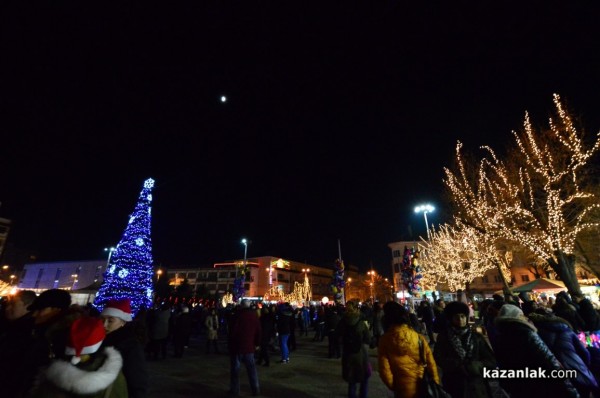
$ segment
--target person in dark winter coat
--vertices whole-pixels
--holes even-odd
[[[210,314],[206,316],[204,323],[207,330],[206,350],[206,354],[209,354],[209,350],[211,343],[213,346],[215,354],[219,354],[218,341],[219,318],[214,308],[210,310]]]
[[[368,345],[371,338],[371,334],[366,321],[362,320],[358,309],[356,303],[349,301],[346,305],[346,310],[334,333],[342,340],[342,377],[348,384],[348,398],[356,398],[356,392],[357,384],[359,384],[359,398],[366,398],[368,391],[368,380],[372,373],[371,367],[368,356]]]
[[[548,375],[554,370],[561,370],[562,366],[555,356],[537,333],[537,329],[524,315],[521,309],[511,304],[504,304],[495,319],[498,335],[496,339],[492,341],[494,351],[499,368],[508,370],[543,369]],[[501,385],[513,398],[546,397],[579,397],[578,393],[569,379],[531,378],[501,379]]]
[[[28,360],[24,353],[27,353],[31,344],[31,336],[34,324],[34,320],[27,307],[32,304],[36,297],[34,291],[22,290],[9,297],[5,311],[5,316],[8,322],[5,329],[0,335],[0,384],[2,387],[2,394],[8,397],[21,397],[25,392],[27,387],[31,385],[31,369],[28,368]]]
[[[65,354],[71,356],[70,361],[59,359],[52,360],[49,366],[41,371],[37,379],[38,383],[34,387],[31,393],[30,398],[52,398],[77,397],[100,398],[124,398],[128,396],[126,382],[122,372],[122,358],[118,350],[112,347],[100,348],[105,335],[103,323],[100,319],[83,316],[74,321],[71,326],[68,342],[65,348]]]
[[[469,310],[468,306],[461,302],[449,302],[445,308],[445,316],[450,322],[444,332],[439,335],[434,350],[435,361],[442,370],[442,383],[446,391],[453,397],[477,398],[491,397],[491,390],[488,383],[483,377],[483,368],[495,369],[496,365],[494,355],[489,345],[482,335],[474,331],[468,326]]]
[[[338,312],[340,310],[336,307],[332,306],[326,308],[325,315],[325,327],[327,332],[328,340],[328,358],[340,358],[341,354],[339,340],[338,336],[336,334],[336,329],[339,323],[341,318]]]
[[[291,321],[293,323],[293,318],[292,309],[289,303],[285,303],[279,306],[276,316],[276,322],[277,332],[279,336],[280,349],[281,353],[281,359],[279,363],[285,364],[289,362],[289,354],[288,341],[290,334]]]
[[[585,322],[578,312],[576,305],[572,301],[568,293],[564,292],[559,292],[556,297],[556,303],[552,306],[552,310],[555,315],[560,317],[568,321],[575,331],[581,331],[586,330]]]
[[[171,310],[169,305],[165,304],[159,308],[154,310],[149,318],[149,325],[150,349],[153,359],[158,359],[160,353],[162,359],[166,359],[167,344],[169,333]]]
[[[148,392],[148,376],[146,362],[144,356],[143,346],[136,335],[132,322],[133,321],[129,299],[112,300],[107,303],[101,314],[102,319],[106,336],[101,347],[114,347],[120,354],[122,358],[123,364],[122,370],[126,380],[128,395],[131,398],[142,398],[147,396]]]
[[[600,330],[600,315],[596,309],[593,306],[590,300],[586,298],[576,297],[575,301],[577,304],[577,310],[580,316],[584,322],[586,331],[595,331]]]
[[[233,396],[238,396],[240,391],[239,371],[241,363],[245,364],[252,393],[255,396],[260,394],[258,375],[256,368],[254,354],[261,341],[261,327],[256,311],[250,308],[250,300],[243,300],[240,310],[236,311],[231,321],[231,327],[229,337],[230,365],[230,389],[229,394]]]
[[[434,320],[435,318],[433,310],[428,300],[422,300],[419,306],[418,314],[422,321],[425,326],[427,335],[429,339],[430,345],[433,345],[435,342],[433,327]]]
[[[173,319],[173,334],[174,356],[177,358],[182,358],[185,348],[188,346],[190,337],[192,330],[192,320],[191,315],[187,306],[183,306],[179,314],[175,315]]]
[[[577,371],[577,378],[571,380],[574,385],[582,397],[588,397],[592,391],[598,396],[598,383],[588,367],[590,360],[590,354],[574,332],[566,320],[551,314],[530,313],[529,318],[536,327],[540,336],[565,369],[572,369]]]
[[[262,364],[267,367],[270,366],[269,350],[269,346],[272,338],[274,334],[275,326],[275,322],[274,317],[269,308],[265,306],[261,310],[260,322],[261,328],[261,338],[260,349],[257,364]]]

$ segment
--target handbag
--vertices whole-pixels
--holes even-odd
[[[419,348],[420,362],[424,369],[423,377],[421,381],[420,390],[420,397],[425,398],[451,398],[451,395],[443,389],[441,385],[435,382],[435,381],[428,371],[427,366],[424,355],[424,347],[420,336],[419,339]]]

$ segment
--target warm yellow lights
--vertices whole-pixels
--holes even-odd
[[[575,126],[570,116],[564,109],[558,95],[554,95],[556,118],[550,119],[548,131],[536,131],[526,113],[522,133],[513,132],[516,144],[513,156],[504,161],[498,158],[491,148],[483,147],[487,154],[476,167],[466,163],[461,153],[462,144],[458,143],[456,150],[456,160],[457,168],[455,172],[445,169],[445,182],[457,209],[456,218],[486,235],[490,240],[501,239],[523,246],[539,257],[546,260],[559,275],[565,272],[572,274],[574,263],[572,255],[577,238],[582,231],[597,230],[600,225],[596,220],[600,209],[600,198],[596,196],[588,178],[590,174],[588,163],[600,147],[600,133],[596,135],[595,140],[591,146],[586,146],[582,135]],[[571,293],[579,288],[570,286]]]

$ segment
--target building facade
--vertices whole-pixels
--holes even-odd
[[[246,263],[248,270],[245,280],[245,286],[246,296],[260,298],[272,289],[279,289],[286,293],[292,292],[296,283],[300,284],[304,283],[305,275],[309,280],[312,290],[313,300],[318,301],[327,296],[331,299],[330,286],[333,276],[333,266],[329,268],[321,267],[270,256],[247,258]],[[222,294],[232,291],[237,272],[245,261],[241,259],[225,262],[214,263],[211,268],[193,268],[189,267],[168,269],[167,274],[169,284],[176,287],[186,279],[193,288],[195,292],[206,291],[211,294]]]
[[[54,262],[25,264],[18,283],[18,289],[23,290],[32,290],[39,293],[49,289],[60,289],[72,291],[71,295],[73,303],[82,304],[86,304],[93,301],[97,287],[103,282],[103,274],[106,270],[107,260],[86,260],[82,261]]]

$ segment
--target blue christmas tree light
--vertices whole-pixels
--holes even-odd
[[[107,270],[103,275],[104,279],[94,302],[94,306],[101,311],[109,300],[130,298],[132,311],[134,315],[142,308],[148,308],[152,305],[153,287],[152,283],[153,267],[151,236],[151,208],[152,196],[151,191],[154,186],[154,179],[147,179],[144,184],[134,211],[131,216],[120,241],[110,258]]]

